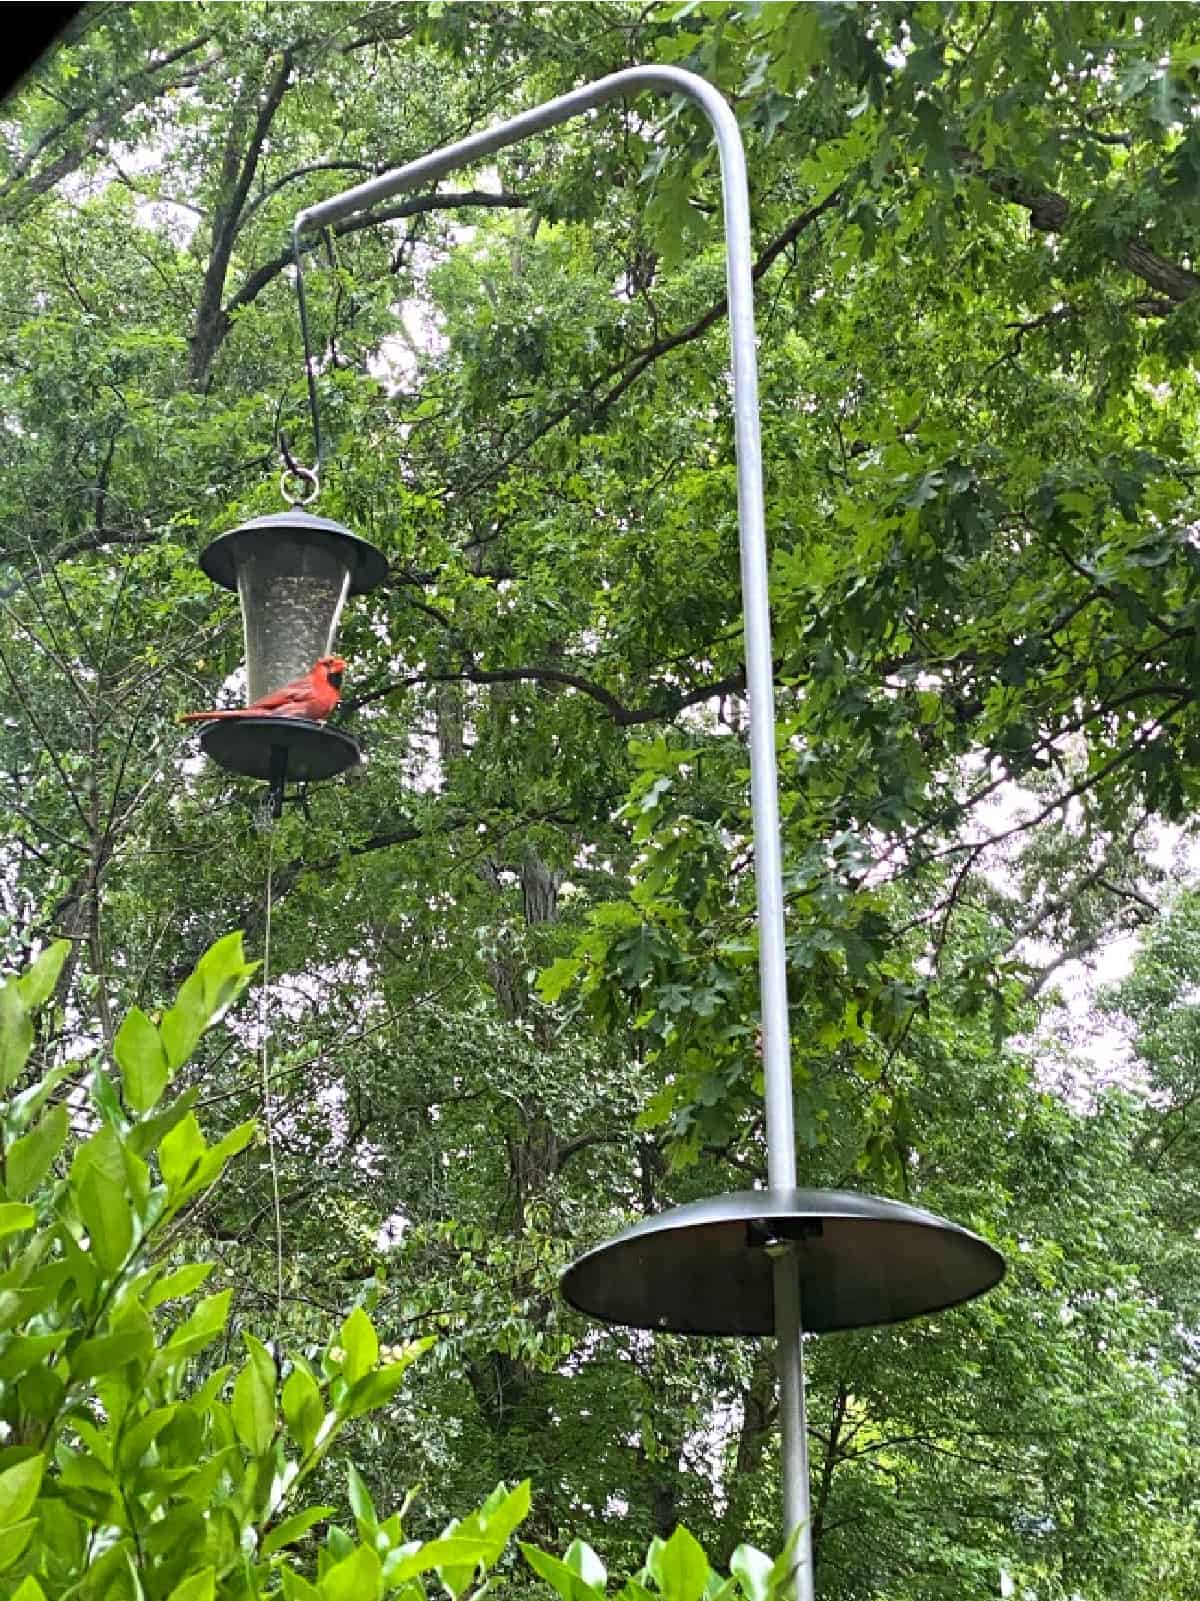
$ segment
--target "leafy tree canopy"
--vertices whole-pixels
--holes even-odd
[[[733,453],[717,171],[704,121],[683,104],[638,97],[333,229],[306,261],[326,457],[319,505],[386,551],[390,581],[347,613],[345,726],[366,745],[368,766],[262,832],[249,789],[197,758],[174,718],[210,701],[242,656],[235,603],[199,573],[198,550],[245,516],[278,510],[276,432],[312,460],[288,234],[299,207],[629,62],[674,62],[713,79],[740,118],[751,174],[779,714],[791,1012],[803,1179],[905,1196],[986,1233],[1012,1265],[995,1296],[923,1326],[827,1339],[813,1351],[814,1529],[826,1598],[992,1595],[1002,1570],[1038,1597],[1195,1593],[1194,1214],[1161,1181],[1186,1113],[1188,983],[1154,941],[1122,1002],[1154,1081],[1081,1108],[1052,1093],[1037,1027],[1062,972],[1160,916],[1162,825],[1186,832],[1199,787],[1196,327],[1200,18],[1182,4],[250,4],[89,6],[0,124],[0,631],[4,960],[20,973],[53,938],[70,943],[31,1056],[30,1077],[118,1058],[131,1014],[157,1028],[203,951],[235,927],[256,954],[271,951],[258,1017],[205,1034],[178,1073],[221,1139],[264,1113],[273,1162],[251,1145],[175,1246],[215,1256],[235,1327],[305,1345],[339,1327],[366,1284],[395,1340],[438,1336],[402,1401],[355,1426],[362,1479],[386,1520],[397,1486],[423,1480],[427,1535],[505,1482],[534,1478],[533,1538],[561,1549],[580,1536],[622,1577],[683,1519],[724,1567],[741,1540],[777,1549],[773,1375],[766,1351],[589,1328],[557,1300],[557,1270],[635,1215],[765,1177]]]

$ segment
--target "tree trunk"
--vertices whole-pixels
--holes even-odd
[[[726,1484],[726,1509],[722,1524],[718,1563],[720,1569],[727,1569],[732,1553],[745,1537],[745,1528],[755,1489],[755,1480],[761,1469],[767,1442],[775,1426],[777,1416],[776,1377],[769,1346],[762,1342],[757,1350],[749,1382],[742,1393],[742,1418],[734,1462]]]

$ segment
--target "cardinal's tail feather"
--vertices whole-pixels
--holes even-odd
[[[220,720],[239,719],[251,714],[246,709],[224,709],[193,712],[180,715],[179,722],[184,723],[205,722]]]

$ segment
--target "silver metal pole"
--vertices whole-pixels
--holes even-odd
[[[683,95],[701,108],[713,127],[720,159],[726,243],[747,686],[750,709],[751,782],[760,955],[760,981],[769,1183],[772,1190],[791,1190],[796,1184],[793,1100],[787,1003],[780,834],[775,746],[775,718],[753,294],[751,234],[745,156],[736,118],[717,89],[699,76],[672,66],[647,66],[614,73],[297,213],[292,235],[337,222],[616,98],[646,90]],[[785,1537],[800,1527],[801,1558],[796,1569],[796,1601],[813,1601],[800,1291],[794,1254],[790,1250],[775,1262],[775,1322],[782,1397],[782,1470]]]
[[[785,1535],[798,1530],[792,1580],[798,1601],[813,1601],[814,1582],[809,1485],[810,1480],[806,1421],[805,1381],[802,1354],[802,1304],[795,1245],[788,1245],[777,1254],[773,1263],[773,1286],[780,1388],[782,1510]],[[792,1340],[786,1344],[780,1332],[784,1327],[795,1331]]]

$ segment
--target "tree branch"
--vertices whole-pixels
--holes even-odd
[[[1082,778],[1045,804],[1030,818],[1017,822],[983,839],[957,842],[934,851],[926,860],[944,858],[967,852],[973,861],[988,850],[1039,825],[1056,812],[1065,808],[1071,801],[1091,791],[1118,769],[1141,754],[1183,709],[1184,705],[1176,705],[1159,714],[1152,723],[1093,772]]]
[[[147,105],[176,89],[190,85],[221,59],[217,53],[186,72],[168,80],[146,84],[147,80],[202,47],[213,35],[205,33],[189,41],[161,60],[143,67],[109,91],[104,100],[104,109],[83,131],[77,146],[65,152],[38,174],[32,170],[39,156],[97,109],[93,104],[75,107],[37,142],[0,187],[0,202],[8,200],[16,191],[21,199],[5,220],[12,220],[22,206],[52,189],[101,149],[106,139],[119,131],[124,115],[140,100]]]
[[[984,180],[995,194],[1027,211],[1033,228],[1041,232],[1060,233],[1066,229],[1073,216],[1073,205],[1067,197],[1029,183],[1018,176],[986,168],[979,154],[961,145],[954,153],[961,166]],[[1200,276],[1154,252],[1140,237],[1134,236],[1122,243],[1114,258],[1173,304],[1185,302],[1200,287]]]
[[[587,695],[602,705],[618,727],[629,727],[651,722],[668,721],[686,708],[711,698],[740,692],[745,688],[744,669],[740,668],[719,680],[694,687],[686,691],[670,693],[658,703],[637,708],[626,706],[606,687],[578,674],[554,667],[532,666],[488,670],[471,666],[450,673],[414,675],[365,694],[347,703],[347,711],[354,711],[414,686],[433,683],[467,682],[481,685],[530,681],[565,685]]]
[[[1046,965],[1035,970],[1034,975],[1025,986],[1023,992],[1026,1000],[1035,1000],[1056,972],[1072,962],[1081,960],[1103,944],[1108,936],[1106,930],[1095,930],[1083,936],[1062,950]]]
[[[243,222],[243,213],[270,127],[290,83],[293,60],[291,50],[285,48],[269,86],[260,101],[246,150],[239,153],[236,142],[241,134],[242,115],[235,115],[227,139],[223,164],[221,196],[214,214],[211,251],[205,274],[191,344],[190,378],[194,385],[202,386],[230,324],[229,312],[221,304],[234,246]]]
[[[612,1133],[596,1132],[577,1135],[563,1142],[558,1146],[554,1168],[555,1173],[559,1172],[569,1158],[582,1150],[599,1145],[624,1146],[637,1136],[630,1131],[623,1133]]]
[[[616,363],[592,382],[584,394],[575,396],[544,418],[537,428],[496,465],[488,469],[457,492],[458,498],[465,498],[494,482],[539,441],[587,403],[602,411],[615,403],[655,361],[674,350],[699,338],[727,313],[728,297],[723,294],[704,314],[682,330],[659,339],[627,361]],[[780,255],[816,220],[840,201],[840,190],[835,190],[798,217],[763,250],[752,270],[752,280],[757,282]],[[595,392],[615,379],[613,387],[597,401]]]
[[[136,546],[154,543],[161,537],[161,531],[156,529],[126,530],[98,527],[64,540],[50,552],[45,567],[51,569],[75,555],[100,549],[109,544]],[[24,587],[26,580],[22,578],[0,590],[0,600],[8,600]],[[18,565],[19,552],[3,550],[0,554],[0,564]],[[44,578],[44,571],[39,568],[37,577]]]
[[[288,185],[315,172],[326,171],[355,172],[369,177],[377,175],[381,169],[364,162],[343,160],[326,160],[305,164],[286,174],[265,188],[245,210],[243,224],[247,223],[262,207],[266,202]]]
[[[333,237],[341,238],[380,224],[443,209],[450,210],[468,207],[519,209],[528,207],[527,197],[507,193],[497,194],[480,191],[464,191],[417,196],[385,210],[348,218],[332,228]],[[293,263],[291,248],[280,252],[254,269],[228,302],[225,309],[227,315],[253,302],[277,276]]]

